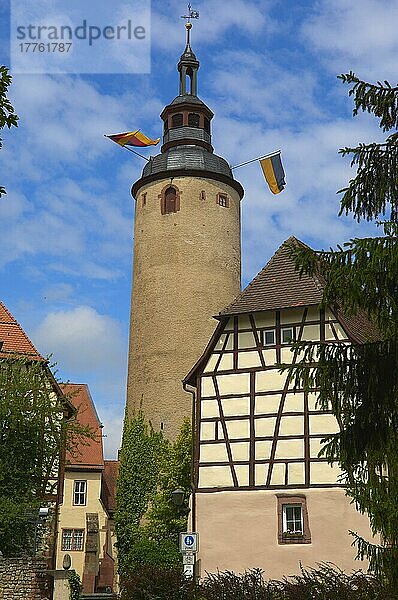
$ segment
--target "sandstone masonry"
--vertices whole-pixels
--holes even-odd
[[[0,600],[49,600],[51,597],[51,588],[50,579],[47,573],[47,563],[45,558],[39,558],[25,557],[23,558],[0,558]]]

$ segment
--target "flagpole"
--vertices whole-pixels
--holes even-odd
[[[126,146],[123,146],[121,147],[127,150],[144,159],[149,162],[150,162],[150,159],[143,155],[131,149]]]
[[[276,150],[278,151],[275,151],[266,155],[258,157],[231,167],[231,170],[235,169],[240,167],[251,163],[260,160],[274,156],[281,153],[281,150]]]
[[[118,144],[121,147],[133,153],[143,159],[149,162],[150,162],[150,159],[143,155],[131,149],[124,145]],[[110,136],[105,134],[104,133],[104,137],[106,137],[110,140]],[[136,130],[134,133],[134,134],[140,131],[141,130]]]

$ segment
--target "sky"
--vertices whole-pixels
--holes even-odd
[[[129,189],[138,178],[145,163],[106,139],[103,134],[141,129],[152,138],[161,136],[160,111],[179,93],[176,65],[185,45],[184,21],[179,17],[188,11],[183,1],[151,0],[149,73],[130,73],[131,61],[125,46],[117,59],[124,63],[124,73],[14,74],[9,95],[20,118],[18,128],[2,131],[4,146],[0,151],[0,182],[9,192],[0,199],[0,297],[44,356],[50,355],[60,380],[88,384],[104,428],[106,457],[115,458],[119,446],[125,399],[132,265],[134,208]],[[348,160],[338,155],[339,148],[382,139],[375,120],[365,113],[353,118],[348,89],[335,76],[351,71],[367,81],[387,80],[396,85],[398,3],[391,0],[261,0],[257,2],[249,0],[192,0],[193,8],[201,13],[192,30],[192,46],[200,62],[198,95],[214,110],[213,131],[214,151],[233,165],[281,148],[286,175],[286,189],[276,197],[267,189],[258,162],[234,171],[246,191],[242,204],[242,286],[246,285],[291,234],[315,248],[328,248],[355,236],[374,235],[375,229],[367,223],[357,223],[350,217],[338,217],[339,191],[354,174]],[[0,64],[9,65],[10,0],[0,0]],[[116,0],[127,13],[134,1]],[[96,0],[96,6],[109,5],[103,0]],[[153,148],[145,151],[148,156],[159,151]],[[102,55],[97,52],[97,69]]]

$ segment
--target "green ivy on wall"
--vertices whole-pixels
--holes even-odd
[[[189,420],[184,421],[180,434],[174,445],[165,439],[161,432],[154,432],[141,413],[132,419],[125,421],[120,459],[120,468],[117,486],[117,507],[115,515],[118,555],[119,571],[122,576],[129,572],[135,565],[145,565],[169,567],[181,565],[181,558],[178,548],[178,532],[186,530],[187,518],[180,516],[180,512],[171,502],[171,492],[178,487],[186,491],[186,504],[191,487],[191,460],[192,434]]]
[[[80,599],[81,587],[81,581],[79,575],[73,570],[71,570],[68,574],[68,581],[70,590],[69,597],[70,600],[78,600]]]

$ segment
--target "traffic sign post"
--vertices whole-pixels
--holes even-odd
[[[198,534],[195,532],[184,532],[180,534],[180,551],[183,553],[187,551],[194,553],[198,552]]]
[[[180,548],[180,552],[182,553],[183,563],[183,570],[185,578],[190,579],[194,579],[195,565],[195,556],[198,550],[198,534],[195,532],[184,532],[180,534],[179,542]]]
[[[194,575],[194,565],[184,564],[184,570],[183,572],[186,579],[193,579]]]
[[[194,565],[195,563],[195,555],[193,554],[183,553],[183,564],[186,565]]]

